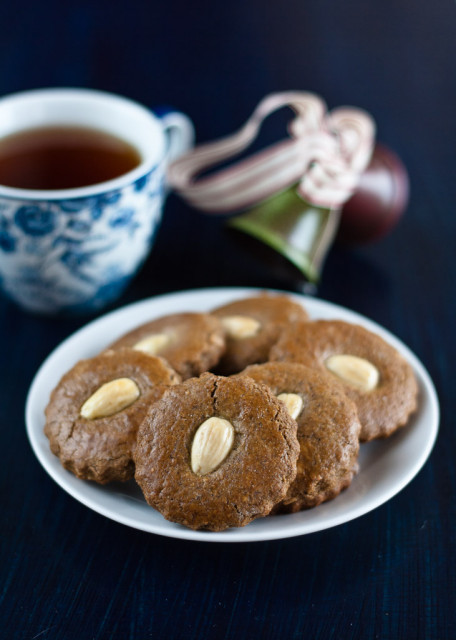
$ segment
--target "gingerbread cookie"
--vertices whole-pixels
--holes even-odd
[[[210,314],[186,312],[164,316],[142,325],[124,335],[109,347],[113,349],[128,347],[151,355],[164,357],[176,371],[185,379],[198,375],[214,366],[219,360],[225,349],[225,342],[224,331],[219,320]]]
[[[410,415],[417,407],[418,387],[412,368],[394,348],[379,336],[358,325],[336,320],[319,320],[314,322],[297,323],[288,327],[271,351],[271,360],[297,362],[318,368],[338,380],[343,386],[346,393],[356,403],[362,428],[360,438],[362,442],[391,435],[395,430],[407,423]]]
[[[276,503],[283,499],[296,474],[296,462],[299,450],[296,434],[296,425],[283,404],[265,387],[248,378],[224,378],[207,373],[169,389],[143,422],[138,432],[137,446],[135,450],[136,478],[148,503],[162,513],[165,518],[193,529],[221,530],[245,525],[254,519],[268,514]]]
[[[95,357],[78,362],[60,381],[52,393],[46,411],[45,433],[49,440],[52,452],[59,457],[63,466],[80,478],[96,481],[101,484],[116,480],[125,481],[133,477],[134,469],[132,454],[135,446],[137,429],[151,405],[162,396],[168,386],[180,383],[180,378],[163,359],[149,356],[129,349],[124,349],[117,352],[111,351]]]
[[[264,294],[255,297],[240,299],[217,308],[212,311],[213,315],[220,319],[226,331],[227,348],[217,368],[217,372],[228,375],[242,371],[249,364],[261,363],[268,360],[271,347],[276,341],[282,328],[291,322],[308,320],[308,314],[301,305],[285,295],[273,294]]]
[[[296,478],[291,485],[285,498],[273,509],[273,513],[289,513],[312,507],[335,497],[350,484],[358,466],[360,424],[355,404],[345,395],[339,384],[332,384],[328,377],[315,370],[300,364],[283,362],[272,362],[259,365],[250,366],[238,376],[247,376],[256,381],[267,385],[275,396],[284,402],[298,426],[297,435],[300,448]]]

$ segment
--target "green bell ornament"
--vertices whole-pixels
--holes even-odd
[[[309,283],[317,284],[320,278],[324,260],[337,232],[340,216],[340,210],[321,207],[309,204],[297,192],[295,186],[280,193],[253,207],[246,212],[230,219],[227,224],[232,228],[247,234],[276,251],[294,265]]]
[[[341,208],[353,193],[371,157],[374,144],[375,124],[368,113],[355,108],[341,108],[328,112],[323,101],[316,94],[301,92],[289,92],[269,95],[260,103],[244,126],[237,132],[219,140],[198,146],[171,164],[168,173],[169,184],[190,205],[208,214],[230,215],[227,224],[231,228],[244,233],[272,249],[292,264],[310,284],[319,282],[325,257],[335,237],[339,224]],[[200,176],[205,172],[245,151],[257,135],[264,119],[271,113],[285,106],[291,107],[295,116],[289,124],[289,137],[272,146],[215,173]]]

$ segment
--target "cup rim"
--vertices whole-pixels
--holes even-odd
[[[153,156],[144,158],[137,167],[115,178],[102,182],[82,187],[49,190],[39,189],[28,189],[12,187],[0,184],[0,198],[30,201],[53,201],[84,198],[95,196],[108,192],[120,190],[142,178],[164,161],[166,155],[165,138],[159,120],[150,109],[135,100],[110,92],[95,89],[71,87],[53,88],[48,88],[27,90],[10,94],[0,97],[0,109],[6,103],[25,99],[56,96],[58,93],[60,98],[69,98],[73,97],[90,98],[112,102],[132,108],[148,118],[160,137],[158,145],[158,152]]]

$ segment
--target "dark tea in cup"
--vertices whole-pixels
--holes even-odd
[[[117,299],[143,264],[152,247],[161,218],[166,195],[166,177],[169,163],[191,147],[194,135],[192,123],[184,114],[174,111],[157,116],[148,108],[124,97],[89,89],[51,88],[23,92],[0,98],[0,290],[24,308],[37,313],[93,313]]]
[[[123,175],[138,166],[142,160],[141,154],[134,146],[118,137],[100,130],[78,126],[48,126],[24,130],[0,138],[0,184],[9,187],[38,190],[56,190],[78,188],[105,182]]]

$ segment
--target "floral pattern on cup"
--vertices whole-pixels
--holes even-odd
[[[35,312],[54,313],[59,311],[84,312],[96,311],[115,299],[121,294],[146,258],[161,217],[163,198],[164,167],[162,163],[128,187],[94,196],[65,200],[51,200],[40,202],[3,199],[0,209],[0,244],[1,264],[0,278],[4,292],[25,308]]]

